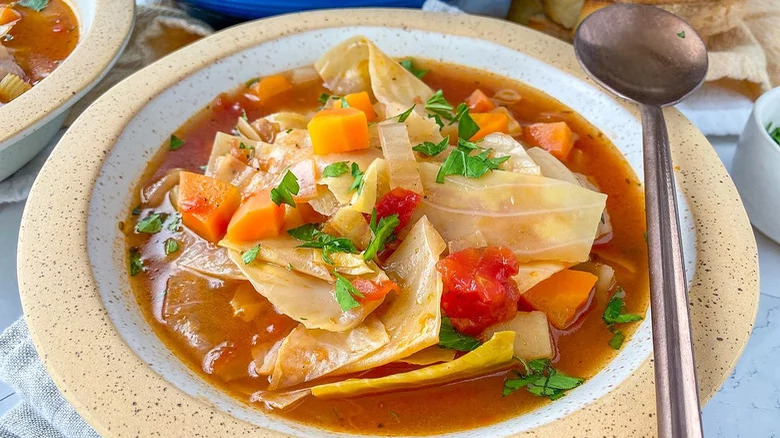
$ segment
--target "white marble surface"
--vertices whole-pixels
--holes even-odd
[[[704,429],[706,437],[731,438],[770,438],[780,437],[780,325],[780,246],[756,231],[756,237],[758,244],[761,275],[761,300],[754,332],[735,370],[721,389],[703,410]],[[0,204],[0,330],[11,324],[21,313],[16,277],[16,244],[24,203]],[[728,169],[734,152],[736,137],[716,137],[710,139]],[[18,399],[8,387],[0,382],[0,415],[14,405]]]

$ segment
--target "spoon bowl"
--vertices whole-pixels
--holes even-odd
[[[659,8],[633,4],[617,4],[594,12],[577,28],[574,44],[581,65],[593,79],[617,95],[638,102],[659,106],[673,105],[686,97],[704,81],[708,67],[706,46],[693,28],[678,17]]]

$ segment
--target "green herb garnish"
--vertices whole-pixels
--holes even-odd
[[[439,130],[441,130],[444,126],[444,124],[441,118],[438,114],[427,114],[427,117],[430,118],[434,119],[435,123],[439,126]]]
[[[175,135],[171,135],[169,141],[169,149],[170,151],[174,151],[184,146],[185,142],[185,141],[179,138]]]
[[[331,96],[325,93],[322,93],[319,97],[319,99],[318,100],[321,105],[324,105],[330,97]]]
[[[506,397],[520,388],[525,388],[531,394],[542,397],[547,397],[551,400],[555,400],[565,395],[566,391],[570,390],[582,384],[584,379],[569,376],[562,373],[553,368],[548,359],[536,359],[524,364],[526,369],[526,374],[516,373],[518,377],[506,379],[504,385],[502,396]]]
[[[343,311],[348,311],[357,307],[361,304],[354,297],[364,298],[362,294],[351,282],[341,275],[335,272],[333,272],[336,278],[335,289],[335,296],[336,300]]]
[[[679,32],[678,31],[677,36],[680,38],[684,39],[686,36],[686,34],[684,30]]]
[[[260,81],[259,77],[255,77],[245,82],[245,86],[248,88],[255,84],[256,83]]]
[[[773,129],[773,123],[771,122],[767,125],[766,129],[771,139],[772,138],[780,147],[780,126],[775,126]]]
[[[243,109],[241,109],[240,117],[246,121],[248,121],[248,117],[246,111]]]
[[[625,291],[619,286],[617,291],[607,305],[601,318],[607,326],[609,330],[613,335],[608,344],[614,349],[620,349],[626,336],[620,330],[616,329],[615,324],[620,324],[638,321],[643,319],[640,315],[622,313],[625,305],[623,298],[625,297]]]
[[[17,2],[18,5],[31,9],[37,12],[41,12],[42,10],[46,8],[49,3],[49,0],[22,0]]]
[[[179,246],[178,242],[174,239],[173,238],[169,238],[164,242],[165,254],[168,255],[172,254],[178,251],[179,250]]]
[[[251,263],[256,259],[260,249],[260,245],[258,244],[246,251],[241,254],[241,258],[245,265],[247,265]]]
[[[248,145],[242,142],[240,142],[239,145],[239,149],[244,149],[251,150],[255,149],[253,145]]]
[[[443,183],[446,176],[451,175],[457,175],[475,179],[479,178],[489,171],[499,169],[501,163],[509,159],[509,156],[493,158],[488,158],[491,150],[485,150],[476,155],[471,155],[471,152],[478,148],[474,143],[459,139],[459,143],[457,147],[451,151],[449,155],[442,164],[436,177],[436,183]]]
[[[389,241],[391,241],[395,230],[400,223],[399,216],[398,214],[382,217],[377,224],[376,219],[376,209],[373,209],[370,225],[373,236],[363,254],[363,260],[368,261],[373,260],[377,253],[381,251]]]
[[[411,58],[408,58],[401,61],[400,65],[415,76],[421,79],[429,71],[417,68],[416,68]]]
[[[453,107],[446,100],[443,95],[442,90],[438,90],[426,101],[425,105],[425,109],[431,113],[435,114],[447,120],[453,120],[453,115],[450,113],[453,111]]]
[[[478,339],[459,333],[453,326],[449,317],[442,316],[441,321],[439,340],[438,346],[442,348],[447,348],[466,352],[474,350],[482,344]]]
[[[141,272],[146,271],[140,253],[137,248],[133,247],[129,251],[129,270],[131,276],[135,276]]]
[[[433,156],[437,155],[443,151],[448,147],[448,137],[445,137],[442,141],[437,144],[430,142],[426,141],[413,147],[412,149],[426,156]]]
[[[335,162],[330,164],[324,168],[322,173],[322,177],[338,177],[350,171],[350,168],[346,161],[339,162]]]
[[[341,97],[340,100],[341,108],[346,108],[350,107],[349,103],[347,101],[344,97]]]
[[[396,116],[391,117],[391,119],[397,117],[399,122],[399,123],[403,123],[410,116],[416,105],[417,104],[413,104],[411,107],[402,113]]]
[[[166,221],[166,228],[171,231],[179,231],[179,230],[181,226],[181,215],[177,212],[171,215],[170,215]]]
[[[131,213],[132,213],[132,215],[136,216],[140,215],[142,210],[141,209],[140,205],[134,208]]]
[[[357,163],[353,162],[351,166],[350,174],[354,178],[353,182],[348,189],[348,193],[349,192],[356,190],[359,195],[362,191],[364,183],[364,174],[359,168]]]
[[[153,234],[161,231],[166,215],[163,213],[152,213],[136,223],[135,230],[138,233],[146,233]]]
[[[272,189],[270,193],[271,200],[278,206],[284,203],[296,208],[296,205],[292,195],[298,195],[300,188],[296,176],[288,169],[277,187]]]
[[[341,252],[355,254],[357,250],[353,242],[346,238],[333,236],[329,234],[322,232],[313,224],[307,224],[293,229],[288,230],[288,234],[294,238],[303,242],[299,247],[304,248],[316,248],[322,250],[322,258],[326,263],[335,264],[330,255],[336,252]]]
[[[459,118],[458,131],[458,137],[467,140],[472,138],[480,129],[480,128],[477,124],[471,117],[468,110],[462,112]]]

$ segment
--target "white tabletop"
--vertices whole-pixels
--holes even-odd
[[[705,435],[709,437],[735,438],[744,437],[775,437],[780,431],[780,345],[780,246],[756,231],[756,239],[758,244],[761,276],[761,294],[759,311],[753,334],[735,370],[716,395],[703,410]],[[22,315],[16,279],[16,244],[24,203],[0,204],[0,331]],[[712,137],[711,141],[727,168],[730,167],[737,137]],[[0,382],[0,415],[17,402],[18,398],[10,388]]]

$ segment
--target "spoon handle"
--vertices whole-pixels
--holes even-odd
[[[658,436],[662,438],[701,438],[702,433],[697,383],[690,328],[685,273],[676,202],[674,176],[667,132],[662,110],[659,106],[641,105],[643,135],[646,208],[654,356],[655,381]]]

